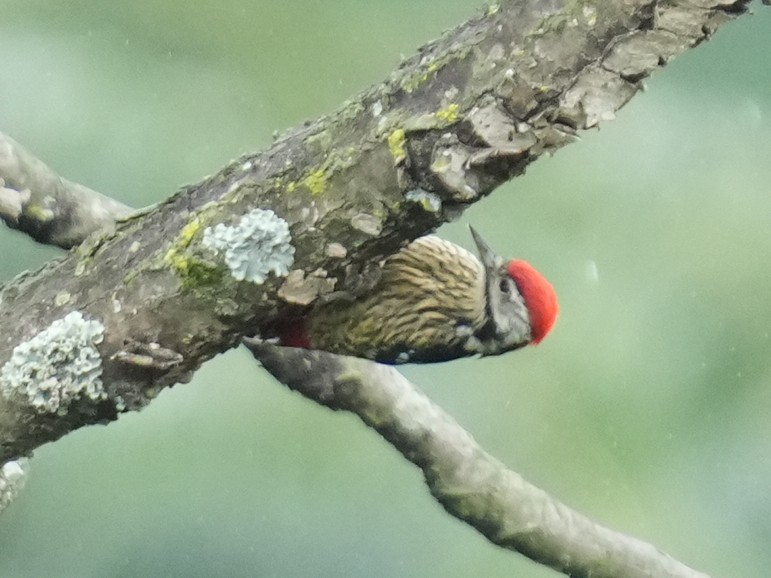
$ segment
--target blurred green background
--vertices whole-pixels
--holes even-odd
[[[721,29],[712,41],[683,56],[654,77],[617,119],[531,169],[440,232],[470,248],[465,222],[473,222],[502,253],[529,259],[551,278],[561,295],[562,315],[555,332],[542,346],[502,357],[403,369],[499,459],[569,504],[610,526],[644,538],[715,577],[767,577],[771,561],[771,298],[771,65],[771,10],[757,4],[757,12]],[[233,351],[208,363],[191,383],[165,391],[145,410],[104,428],[84,429],[36,452],[26,492],[0,517],[0,577],[254,576],[547,577],[557,574],[490,545],[472,529],[450,517],[429,497],[418,471],[354,417],[330,413],[290,392],[260,371],[243,351]],[[387,75],[403,56],[475,12],[471,0],[206,1],[0,0],[0,127],[66,176],[138,206],[158,201],[239,155],[268,145],[272,133],[333,109],[350,95]],[[0,274],[6,280],[59,254],[2,227]]]

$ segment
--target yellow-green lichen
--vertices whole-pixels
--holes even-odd
[[[201,289],[207,287],[219,286],[223,281],[225,273],[224,269],[206,262],[195,259],[188,259],[186,265],[186,273],[182,277],[182,286],[186,289]]]
[[[536,27],[534,31],[531,35],[534,37],[540,37],[550,34],[560,35],[564,34],[566,28],[575,28],[583,19],[589,26],[593,26],[597,23],[596,7],[596,0],[568,0],[562,8],[557,12],[550,14],[543,19],[540,26]]]
[[[309,191],[312,196],[319,196],[326,192],[328,185],[329,177],[326,169],[322,167],[313,170],[304,177],[298,181],[291,180],[282,186],[287,193],[293,193],[304,187]],[[329,162],[324,164],[328,166]]]
[[[196,217],[181,229],[179,236],[172,246],[171,246],[166,254],[165,261],[173,266],[178,257],[180,252],[188,248],[196,235],[200,232],[203,225],[200,218]]]
[[[306,143],[310,146],[314,146],[318,151],[323,151],[328,150],[331,146],[332,138],[329,130],[324,130],[310,136],[306,139]]]
[[[180,236],[177,244],[184,248],[188,247],[192,240],[202,227],[202,223],[200,218],[196,217],[181,230]]]
[[[183,253],[189,246],[196,235],[201,231],[203,224],[200,218],[196,217],[183,227],[176,241],[168,250],[164,257],[164,261],[174,269],[183,278],[190,274],[192,267],[192,260]]]
[[[459,117],[458,115],[459,107],[458,103],[452,103],[436,112],[435,115],[439,120],[444,122],[448,124],[452,124],[458,121]]]
[[[188,258],[184,255],[179,253],[176,248],[173,247],[168,250],[163,260],[181,275],[186,274],[189,268],[189,263]]]
[[[24,207],[24,216],[27,218],[40,223],[46,223],[50,221],[54,218],[54,213],[51,209],[38,205],[30,204]]]
[[[388,137],[387,140],[390,152],[394,160],[394,164],[398,164],[405,160],[407,156],[405,147],[406,137],[406,132],[400,128],[391,132]]]
[[[335,119],[336,124],[346,124],[357,119],[366,109],[361,100],[346,100],[336,114]]]
[[[406,73],[400,82],[400,87],[407,93],[412,93],[432,78],[436,76],[445,66],[451,62],[464,59],[469,53],[471,47],[463,47],[463,48],[445,53],[435,58],[426,63],[422,63],[416,69]]]
[[[342,148],[333,147],[325,153],[323,162],[308,172],[304,174],[297,180],[287,180],[280,186],[288,193],[293,193],[299,190],[308,191],[314,198],[328,193],[333,176],[355,165],[361,154],[361,150],[351,146]]]
[[[409,94],[413,92],[426,82],[429,78],[430,74],[427,70],[419,70],[401,80],[400,85],[403,91]]]
[[[323,169],[316,169],[306,176],[302,183],[310,190],[311,195],[316,196],[323,194],[326,190],[328,182],[328,178],[327,175]]]
[[[220,284],[224,276],[224,272],[223,268],[182,254],[172,249],[165,256],[166,261],[177,273],[181,277],[183,289],[199,289],[205,287],[209,287]]]

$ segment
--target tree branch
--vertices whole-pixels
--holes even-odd
[[[59,262],[9,283],[0,294],[0,361],[0,461],[19,456],[80,426],[112,419],[121,411],[140,408],[162,387],[187,379],[204,360],[237,343],[242,334],[269,327],[276,317],[292,315],[326,291],[348,289],[360,282],[360,270],[396,250],[403,241],[428,232],[524,169],[531,161],[572,141],[575,133],[609,119],[640,88],[640,80],[678,53],[704,40],[718,25],[745,10],[748,1],[720,2],[608,2],[591,9],[575,3],[547,3],[506,1],[426,47],[385,81],[333,114],[288,133],[263,154],[246,156],[205,181],[187,188],[147,214],[132,217],[114,231],[90,241]],[[432,492],[450,512],[472,524],[491,540],[576,576],[701,576],[646,544],[598,526],[537,490],[489,456],[449,417],[392,370],[354,359],[257,347],[264,364],[298,390],[307,379],[305,394],[335,408],[355,411],[423,470]],[[7,138],[0,159],[0,212],[5,220],[43,242],[69,247],[128,213],[127,207],[58,177]],[[248,240],[263,233],[264,246],[250,246]]]
[[[0,217],[8,226],[26,233],[39,242],[68,248],[81,243],[91,232],[112,230],[117,219],[127,216],[132,210],[128,206],[79,184],[64,179],[7,135],[0,133]]]
[[[277,347],[247,340],[246,344],[261,363],[277,380],[305,396],[332,409],[352,412],[379,433],[405,457],[421,468],[431,493],[450,514],[473,526],[490,541],[576,578],[707,578],[705,574],[693,570],[647,543],[601,526],[535,487],[483,450],[459,424],[393,368],[359,359],[319,352]]]
[[[609,118],[640,88],[640,80],[677,54],[707,38],[717,26],[745,10],[749,0],[699,2],[608,1],[593,8],[574,3],[507,0],[424,47],[385,82],[370,89],[335,113],[287,133],[262,154],[248,155],[200,183],[185,188],[147,214],[130,218],[111,234],[93,239],[60,261],[6,285],[0,295],[0,363],[4,363],[0,387],[0,461],[19,456],[80,426],[115,419],[121,410],[141,408],[163,387],[187,380],[203,361],[237,344],[242,334],[267,333],[276,319],[294,315],[327,291],[351,291],[369,277],[365,273],[407,240],[426,233],[525,168],[533,160],[574,140],[574,132]],[[29,364],[41,350],[65,344],[71,354],[52,366]]]

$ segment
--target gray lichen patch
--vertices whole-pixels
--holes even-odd
[[[63,318],[55,321],[46,329],[14,348],[11,357],[0,370],[0,393],[9,397],[20,394],[26,397],[30,405],[41,413],[55,413],[64,414],[73,400],[86,398],[94,402],[106,399],[107,395],[101,382],[102,360],[96,345],[102,341],[105,327],[98,321],[85,319],[79,311],[73,311]]]
[[[27,477],[29,467],[27,458],[20,458],[6,462],[0,468],[0,512],[6,508],[15,498],[23,487]]]
[[[236,225],[219,224],[213,228],[209,227],[204,231],[203,246],[219,254],[224,252],[224,259],[234,278],[240,281],[245,280],[258,284],[263,283],[270,272],[277,276],[286,276],[294,260],[295,249],[291,243],[291,237],[287,222],[270,210],[254,209],[242,217]]]
[[[427,212],[434,213],[439,213],[442,209],[442,201],[440,197],[434,193],[429,192],[419,188],[408,191],[405,195],[406,199],[419,205]]]

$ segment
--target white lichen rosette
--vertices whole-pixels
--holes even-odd
[[[291,237],[287,222],[270,210],[254,209],[242,217],[236,225],[218,224],[215,228],[209,227],[204,231],[203,246],[219,254],[224,254],[224,260],[234,278],[240,281],[245,280],[257,284],[263,283],[271,272],[277,276],[286,276],[294,260],[295,249],[291,244]]]
[[[15,347],[10,358],[0,370],[0,393],[9,397],[20,394],[26,397],[30,405],[41,413],[54,413],[65,414],[72,400],[86,398],[94,402],[106,399],[107,395],[101,381],[102,363],[100,354],[96,346],[102,341],[105,327],[98,321],[85,319],[80,311],[74,311],[55,321],[46,329]]]

